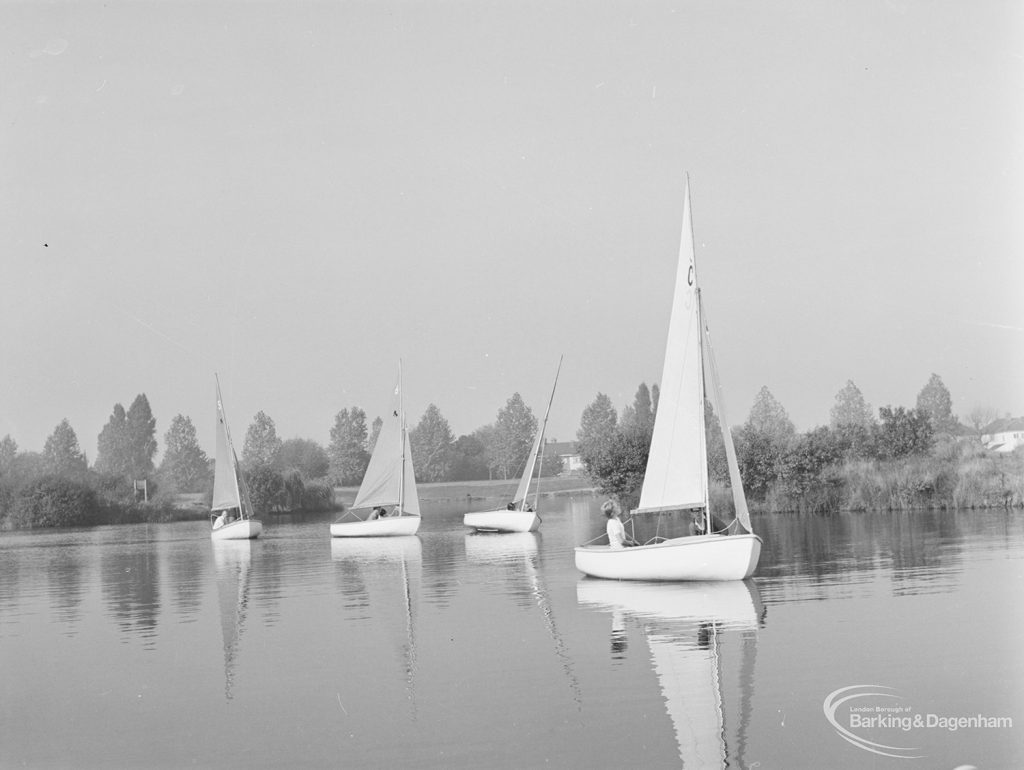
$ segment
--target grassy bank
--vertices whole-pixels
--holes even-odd
[[[448,502],[459,500],[479,501],[484,500],[510,501],[515,493],[519,480],[483,480],[477,481],[418,483],[417,488],[421,501]],[[596,491],[596,487],[587,477],[556,477],[542,479],[539,487],[541,496],[557,496],[575,493],[588,493]],[[335,501],[349,507],[355,499],[358,487],[335,487]]]
[[[771,485],[764,501],[751,501],[751,509],[760,512],[800,512],[823,513],[877,510],[897,511],[954,509],[1011,508],[1024,506],[1024,449],[1005,454],[989,451],[976,442],[948,440],[937,445],[926,455],[916,455],[895,460],[849,459],[824,469],[815,483],[797,492],[784,482]]]

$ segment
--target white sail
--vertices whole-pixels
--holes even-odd
[[[700,309],[696,274],[688,180],[684,201],[684,214],[675,289],[655,423],[638,512],[644,512],[706,506],[708,494],[706,446],[704,419],[704,396]]]
[[[227,431],[226,420],[218,382],[217,387],[217,420],[214,485],[212,503],[212,510],[220,510],[239,507],[238,491],[236,487],[233,460],[233,453]]]
[[[211,508],[215,511],[242,507],[240,486],[238,482],[237,459],[232,445],[218,379],[216,386],[217,427],[216,438],[215,473],[213,494]]]
[[[713,406],[718,416],[727,458],[727,463],[736,518],[743,530],[749,533],[753,532],[734,445],[729,425],[717,367],[709,332],[705,323],[703,329],[704,348],[713,387],[711,389]],[[703,319],[703,304],[701,300],[702,317]]]
[[[405,450],[403,467],[404,471],[404,485],[402,507],[405,514],[416,516],[420,516],[420,510],[410,443],[408,431],[404,430],[404,444]]]
[[[538,456],[542,448],[547,423],[556,387],[562,361],[560,357],[550,397],[545,413],[529,455],[524,472],[516,491],[514,498],[521,510],[526,504],[526,499],[532,479]]]
[[[390,410],[383,419],[381,429],[362,482],[352,506],[355,509],[396,506],[401,504],[405,513],[418,516],[420,512],[415,482],[411,450],[404,424],[401,401],[401,381],[394,390],[394,395]]]

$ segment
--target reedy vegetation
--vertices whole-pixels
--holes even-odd
[[[933,374],[919,395],[914,409],[888,406],[879,409],[877,419],[852,380],[837,394],[829,425],[797,434],[785,410],[766,388],[760,390],[746,422],[732,431],[743,483],[751,510],[765,512],[797,511],[819,513],[876,509],[901,511],[926,508],[962,508],[1024,505],[1024,448],[1005,455],[987,450],[980,444],[980,431],[991,411],[972,410],[973,431],[963,427],[952,414],[952,400],[940,377]],[[593,480],[603,492],[617,497],[626,505],[636,504],[646,465],[651,428],[624,427],[606,395],[601,394],[584,410],[578,435],[581,456]],[[707,403],[705,410],[712,509],[732,512],[724,448],[716,415]],[[632,405],[623,408],[623,418],[641,410],[646,389],[642,384]]]

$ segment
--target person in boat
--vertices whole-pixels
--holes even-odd
[[[702,517],[700,511],[694,511],[688,528],[690,536],[705,535],[705,530]]]
[[[368,518],[368,520],[376,520],[387,516],[387,510],[383,507],[379,506],[374,508]]]
[[[514,501],[513,502],[509,502],[507,505],[507,510],[511,511],[515,511],[516,509],[516,505]]]
[[[224,526],[226,522],[227,514],[227,510],[222,510],[219,514],[215,519],[213,523],[213,529],[216,530]]]
[[[620,509],[618,504],[612,500],[608,500],[602,505],[601,509],[605,514],[608,519],[606,529],[609,542],[609,547],[613,549],[620,549],[624,547],[638,545],[638,543],[626,536],[624,525],[619,518],[620,514]]]

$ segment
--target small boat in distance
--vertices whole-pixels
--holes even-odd
[[[245,540],[257,538],[262,533],[262,522],[254,518],[253,510],[245,480],[239,469],[237,457],[233,447],[222,399],[219,381],[215,374],[216,388],[217,424],[214,486],[211,509],[212,540]]]
[[[685,190],[680,251],[659,400],[639,506],[631,515],[692,511],[703,516],[703,534],[655,540],[635,547],[584,545],[575,548],[575,563],[578,570],[594,577],[631,580],[692,581],[741,580],[750,576],[757,567],[762,541],[752,530],[732,439],[729,430],[697,280],[688,178]],[[712,531],[707,464],[705,413],[705,372],[710,373],[712,403],[720,419],[735,509],[735,519],[719,531]]]
[[[464,525],[472,528],[479,532],[534,532],[540,527],[541,520],[536,512],[539,502],[539,480],[534,492],[534,503],[531,507],[528,502],[529,490],[539,455],[542,467],[545,430],[554,396],[562,361],[560,357],[548,405],[526,463],[525,469],[512,502],[508,503],[505,509],[477,512],[469,512],[464,515]]]
[[[402,376],[400,363],[398,380],[392,405],[385,417],[367,468],[352,507],[337,521],[330,526],[331,537],[374,537],[415,535],[421,523],[419,503],[411,452],[402,399]],[[365,518],[360,517],[357,512],[363,513]]]

